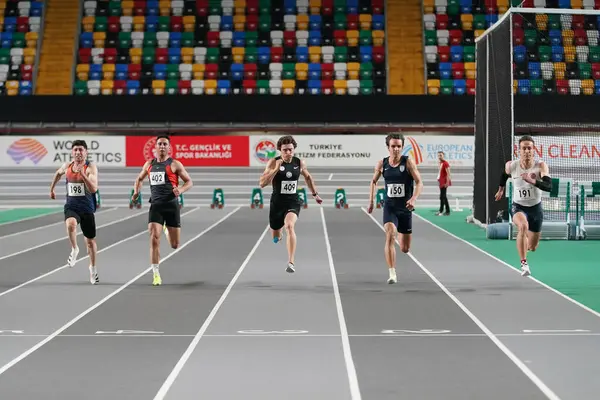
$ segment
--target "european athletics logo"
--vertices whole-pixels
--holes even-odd
[[[48,153],[47,148],[35,139],[29,138],[22,138],[12,143],[8,148],[7,153],[13,160],[16,164],[20,164],[23,160],[27,158],[37,165]]]
[[[402,155],[407,155],[413,159],[417,165],[421,164],[423,161],[422,147],[414,138],[410,137],[405,137],[405,143]]]

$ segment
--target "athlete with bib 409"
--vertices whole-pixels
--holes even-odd
[[[282,237],[282,228],[285,227],[287,235],[288,264],[286,270],[289,274],[295,272],[295,264],[296,237],[294,227],[300,213],[301,201],[297,192],[299,176],[302,175],[313,196],[318,204],[322,204],[322,200],[318,195],[314,181],[307,168],[305,161],[293,156],[297,144],[293,136],[282,136],[277,143],[277,149],[282,154],[270,160],[259,180],[259,184],[262,189],[272,182],[273,190],[270,201],[269,222],[274,242],[277,243]]]
[[[66,202],[64,208],[65,222],[69,239],[72,249],[67,262],[69,267],[73,267],[76,261],[79,250],[77,243],[76,233],[77,225],[79,224],[86,242],[87,251],[90,259],[89,269],[90,273],[90,281],[93,285],[99,283],[99,279],[96,266],[96,259],[97,253],[95,213],[97,206],[95,194],[98,189],[98,167],[87,160],[87,143],[83,140],[74,140],[71,148],[72,161],[64,164],[56,171],[50,189],[51,200],[56,198],[54,188],[64,174],[66,177]]]
[[[397,234],[401,233],[400,246],[402,253],[408,253],[410,248],[412,231],[412,213],[417,199],[422,191],[423,185],[417,166],[409,156],[401,156],[404,144],[404,137],[400,134],[391,134],[386,137],[386,145],[390,154],[377,163],[372,181],[370,185],[370,193],[368,213],[372,213],[374,206],[374,198],[379,178],[383,175],[385,186],[383,213],[383,222],[386,236],[385,249],[385,256],[389,272],[388,284],[397,283],[396,267],[396,256],[395,245]]]
[[[148,225],[151,242],[151,265],[153,272],[153,286],[162,285],[162,280],[159,272],[160,252],[160,238],[164,226],[166,227],[170,244],[174,250],[179,246],[181,225],[178,196],[189,190],[194,184],[181,162],[169,157],[170,147],[170,138],[165,135],[157,136],[155,147],[156,151],[156,158],[146,161],[134,184],[133,202],[137,200],[143,181],[149,176],[150,190],[150,205]],[[184,183],[183,187],[179,187],[179,177]]]
[[[521,263],[521,273],[523,277],[531,274],[527,259],[527,251],[535,251],[538,246],[541,234],[543,221],[542,191],[550,192],[552,188],[552,181],[549,175],[549,166],[543,161],[534,159],[534,139],[527,135],[520,138],[519,143],[519,159],[506,162],[504,171],[500,179],[499,188],[495,196],[495,201],[500,201],[503,197],[507,179],[511,176],[514,188],[512,199],[511,213],[513,222],[518,230],[516,244]]]

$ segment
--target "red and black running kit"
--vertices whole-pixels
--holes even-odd
[[[180,212],[177,196],[173,193],[173,189],[178,186],[178,176],[172,171],[171,166],[174,159],[170,158],[160,163],[155,157],[148,168],[148,172],[150,185],[150,200],[149,223],[156,223],[177,228],[181,227]]]

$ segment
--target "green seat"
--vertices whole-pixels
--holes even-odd
[[[475,62],[476,55],[475,54],[475,46],[464,46],[463,51],[463,56],[464,62]]]
[[[372,31],[361,30],[359,33],[359,45],[362,46],[370,46],[372,43]]]
[[[15,48],[24,48],[26,44],[25,35],[25,33],[19,32],[13,32],[12,39],[12,47]]]
[[[145,64],[154,64],[155,62],[155,49],[150,47],[144,47],[142,51],[142,63]]]
[[[282,69],[282,78],[285,79],[295,79],[295,74],[296,76],[295,69],[295,63],[284,63]]]
[[[131,48],[132,42],[131,36],[131,32],[119,32],[118,37],[118,45],[120,48],[124,48],[126,49]]]
[[[437,45],[437,37],[436,30],[425,30],[425,39],[426,45],[430,46],[431,45]]]
[[[452,5],[449,4],[447,8],[447,11],[448,15],[452,16],[456,16],[460,15],[460,6],[456,4],[452,4]]]
[[[256,47],[246,47],[245,52],[245,62],[248,63],[256,63],[258,58],[258,52]]]
[[[244,46],[249,47],[256,47],[258,42],[258,32],[256,31],[247,31],[245,37],[246,45]]]
[[[75,95],[87,95],[88,93],[87,82],[83,81],[76,81],[74,87],[74,91]]]
[[[373,82],[374,81],[366,79],[368,80],[361,80],[360,83],[360,94],[363,95],[369,95],[373,94]]]
[[[441,94],[446,95],[452,95],[453,93],[453,80],[451,79],[445,79],[441,80]]]
[[[173,94],[178,94],[178,80],[169,79],[166,82],[165,90],[166,94],[175,95]]]
[[[184,32],[182,33],[181,46],[184,47],[194,47],[195,38],[194,37],[194,33],[192,32]]]
[[[271,18],[270,14],[261,14],[259,18],[259,30],[265,32],[270,32],[271,30]]]
[[[347,62],[348,56],[348,51],[347,47],[342,46],[338,46],[334,48],[334,62]]]
[[[535,80],[530,80],[530,92],[534,95],[541,95],[543,92],[543,81],[539,79]]]
[[[590,46],[589,49],[589,55],[588,57],[589,61],[593,63],[600,62],[600,47],[596,46]]]
[[[206,59],[206,63],[218,63],[219,61],[220,52],[219,48],[212,48],[212,47],[207,49]]]
[[[221,0],[209,0],[208,5],[209,15],[221,15],[222,13],[222,5]]]
[[[167,79],[170,80],[178,80],[180,75],[179,70],[179,64],[167,64]]]
[[[258,80],[257,82],[256,89],[256,93],[259,94],[269,94],[269,80]]]
[[[524,33],[524,37],[526,46],[531,47],[535,46],[537,43],[537,30],[530,29],[526,29]]]
[[[561,28],[560,15],[554,14],[549,14],[548,17],[548,29],[551,30],[561,30]]]
[[[158,19],[158,31],[164,31],[169,32],[170,30],[170,17],[168,16],[160,16]]]
[[[157,41],[156,32],[145,32],[144,35],[142,47],[147,48],[152,48],[157,46]]]
[[[2,48],[0,48],[0,64],[9,64],[10,62],[10,49]]]
[[[334,22],[335,30],[346,30],[347,20],[347,18],[346,14],[340,13],[336,13],[334,16]]]
[[[540,62],[546,62],[551,61],[551,47],[549,46],[539,46],[538,55],[539,53]]]
[[[334,0],[334,13],[346,14],[347,10],[346,9],[346,0]]]
[[[271,1],[269,0],[259,0],[259,14],[264,15],[262,14],[270,15],[271,13]]]
[[[99,32],[105,32],[107,29],[107,17],[101,16],[97,16],[99,17],[95,17],[94,30],[94,31]]]
[[[122,14],[121,2],[119,1],[110,1],[108,6],[109,10],[109,16],[121,16]]]
[[[476,30],[484,30],[486,29],[486,25],[485,16],[484,14],[475,14],[473,18],[473,28]]]
[[[591,64],[586,62],[580,62],[579,64],[578,62],[578,67],[580,75],[580,79],[591,79],[592,75],[592,73]]]
[[[371,62],[367,62],[365,63],[361,63],[360,65],[359,76],[361,80],[368,80],[372,78],[373,74],[373,66]]]

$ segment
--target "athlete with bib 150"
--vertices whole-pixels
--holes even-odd
[[[518,231],[516,243],[517,249],[521,262],[521,273],[523,277],[531,274],[527,259],[527,251],[535,251],[539,243],[543,222],[542,191],[550,192],[552,188],[552,181],[549,175],[549,166],[543,161],[534,159],[534,139],[528,134],[519,139],[519,159],[506,162],[504,171],[500,179],[499,188],[495,196],[495,201],[500,201],[503,197],[507,179],[511,176],[514,187],[511,210],[512,220]]]
[[[379,178],[383,175],[385,187],[383,214],[383,220],[386,237],[385,247],[384,251],[389,272],[388,283],[392,284],[397,282],[396,267],[396,256],[395,245],[397,234],[401,233],[400,246],[403,253],[408,253],[410,248],[412,231],[412,213],[417,199],[422,191],[423,185],[417,166],[411,158],[402,154],[404,143],[404,137],[400,134],[391,134],[386,137],[386,145],[388,149],[389,156],[379,160],[376,166],[373,178],[370,184],[370,192],[368,212],[372,213],[374,206],[374,198]]]
[[[89,269],[90,273],[90,281],[93,285],[99,283],[99,279],[96,266],[96,258],[97,254],[95,213],[97,206],[95,194],[98,189],[98,167],[87,160],[87,143],[83,140],[74,140],[71,148],[72,161],[64,164],[56,171],[50,189],[51,200],[56,198],[54,188],[64,174],[66,177],[66,202],[64,208],[65,222],[70,243],[72,249],[67,262],[69,267],[73,267],[76,261],[79,250],[77,243],[76,233],[77,225],[79,224],[86,242],[87,251],[90,259]]]
[[[156,158],[146,161],[134,184],[133,202],[137,200],[143,181],[149,176],[150,190],[150,205],[148,225],[150,237],[150,255],[154,286],[162,285],[162,281],[159,270],[160,254],[160,238],[164,226],[166,226],[171,247],[175,249],[179,246],[181,223],[178,196],[186,192],[193,186],[193,182],[181,162],[170,157],[170,138],[164,134],[157,137],[155,146],[156,152]],[[178,187],[180,177],[184,183],[183,187]]]
[[[294,228],[300,213],[301,201],[297,192],[299,176],[302,175],[313,196],[318,204],[322,204],[322,200],[318,195],[314,181],[307,168],[305,161],[293,155],[298,144],[292,136],[282,136],[277,143],[277,148],[281,155],[269,160],[258,184],[263,188],[272,182],[273,190],[270,201],[269,222],[274,242],[277,243],[282,237],[282,228],[285,227],[287,235],[288,264],[286,270],[289,274],[295,272],[295,253],[297,241]]]

